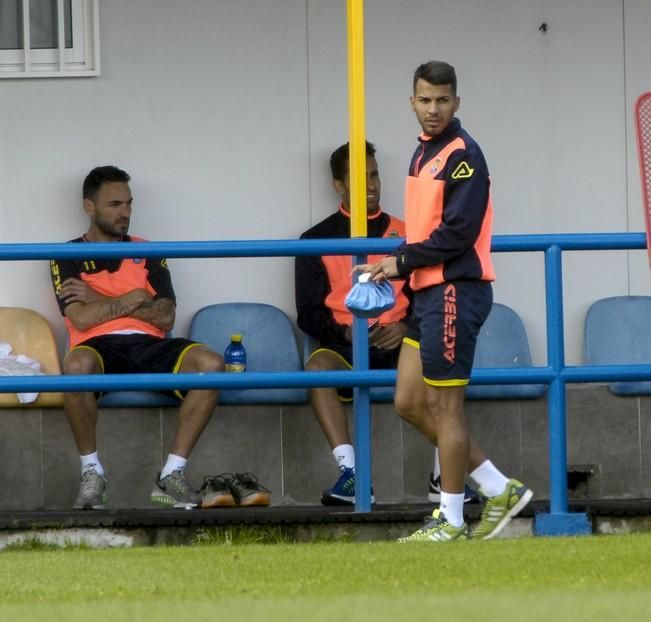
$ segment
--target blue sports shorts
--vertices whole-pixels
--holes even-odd
[[[464,281],[459,280],[438,285],[414,292],[413,313],[413,321],[409,325],[403,342],[420,349],[424,381],[433,386],[462,386],[468,384],[472,368],[477,338],[481,328],[491,309],[493,300],[493,292],[491,283],[486,281]]]

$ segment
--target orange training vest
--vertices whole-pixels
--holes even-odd
[[[458,136],[444,147],[422,167],[417,177],[411,176],[407,178],[405,193],[406,243],[417,243],[428,239],[433,231],[439,227],[443,219],[445,180],[432,179],[432,169],[439,171],[443,170],[451,154],[458,149],[465,149],[465,141]],[[491,237],[493,213],[492,202],[489,194],[488,205],[479,236],[474,244],[474,248],[480,261],[482,269],[481,280],[494,281],[495,275],[490,256]],[[439,265],[416,268],[412,273],[410,279],[411,288],[415,291],[444,282],[444,263]]]

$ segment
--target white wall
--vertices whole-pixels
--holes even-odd
[[[280,10],[276,3],[241,0],[235,2],[152,0],[135,2],[119,0],[101,3],[102,76],[96,79],[9,81],[1,82],[3,140],[1,149],[5,159],[0,186],[3,200],[2,239],[6,241],[62,241],[80,235],[88,224],[81,210],[80,183],[87,171],[97,164],[115,163],[132,173],[135,208],[131,231],[152,239],[179,240],[295,237],[308,225],[309,139],[307,120],[306,10],[303,0],[283,0]],[[176,334],[185,334],[191,315],[204,304],[235,300],[268,301],[289,310],[293,307],[292,259],[256,260],[175,260],[170,262],[179,303]],[[23,305],[41,309],[57,326],[61,324],[48,281],[47,265],[12,265],[3,274],[2,304]]]
[[[82,176],[96,164],[115,163],[132,172],[136,207],[131,232],[163,240],[294,238],[334,209],[337,200],[330,187],[327,155],[347,138],[346,9],[345,0],[191,0],[116,0],[101,2],[102,76],[90,79],[0,81],[0,240],[7,242],[61,241],[77,236],[87,228],[79,197]],[[367,136],[376,143],[383,182],[383,208],[400,215],[404,177],[419,129],[407,104],[415,65],[432,58],[448,60],[458,68],[462,122],[483,146],[493,175],[497,234],[643,230],[642,209],[632,119],[633,102],[640,92],[651,89],[650,46],[646,25],[651,23],[649,0],[403,0],[369,0],[366,4]],[[171,262],[179,303],[176,334],[184,334],[194,311],[207,303],[235,300],[267,301],[294,315],[292,259],[176,260]],[[634,252],[566,253],[565,272],[567,354],[569,362],[580,362],[584,311],[594,298],[625,293],[650,293],[646,253]],[[517,308],[528,327],[535,361],[542,364],[545,354],[543,259],[541,254],[497,255],[496,299]],[[44,262],[0,262],[1,304],[33,307],[61,326]],[[543,20],[549,25],[546,34],[538,30]]]

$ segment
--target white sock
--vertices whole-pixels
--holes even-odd
[[[448,523],[455,527],[461,527],[464,522],[463,514],[464,498],[464,493],[448,493],[441,491],[440,511],[445,515]]]
[[[508,483],[509,479],[500,472],[493,464],[490,460],[486,460],[469,475],[478,486],[482,494],[487,497],[494,497],[503,493]]]
[[[433,474],[433,479],[435,480],[439,477],[441,472],[440,467],[439,452],[437,447],[435,447],[434,450]]]
[[[183,470],[187,463],[187,458],[186,458],[170,453],[168,456],[166,463],[162,470],[160,475],[160,479],[166,477],[176,470]]]
[[[81,470],[82,474],[87,470],[93,467],[99,476],[104,476],[104,470],[100,462],[97,451],[94,452],[90,454],[84,455],[80,455],[81,463]]]
[[[355,468],[355,458],[354,447],[348,443],[336,446],[332,451],[334,457],[337,464],[340,469],[344,468],[353,469]]]

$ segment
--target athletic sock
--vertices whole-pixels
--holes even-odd
[[[169,475],[176,470],[183,470],[187,463],[187,458],[170,453],[168,456],[166,463],[161,472],[160,477],[161,480]]]
[[[93,453],[84,455],[80,455],[81,463],[81,470],[82,474],[88,470],[92,468],[97,472],[97,474],[103,477],[104,475],[104,470],[100,462],[97,451],[93,452]]]
[[[355,466],[355,458],[354,447],[348,443],[336,446],[332,451],[334,457],[337,464],[340,469],[345,468],[354,470]]]
[[[441,491],[440,509],[449,524],[455,527],[461,527],[464,522],[463,514],[464,500],[464,493],[448,493]]]
[[[508,483],[509,479],[498,470],[490,460],[486,460],[469,475],[478,486],[482,494],[487,497],[494,497],[502,494],[505,490]]]
[[[440,477],[441,470],[440,469],[440,465],[439,452],[437,447],[435,447],[434,450],[433,473],[433,479],[435,480]]]

